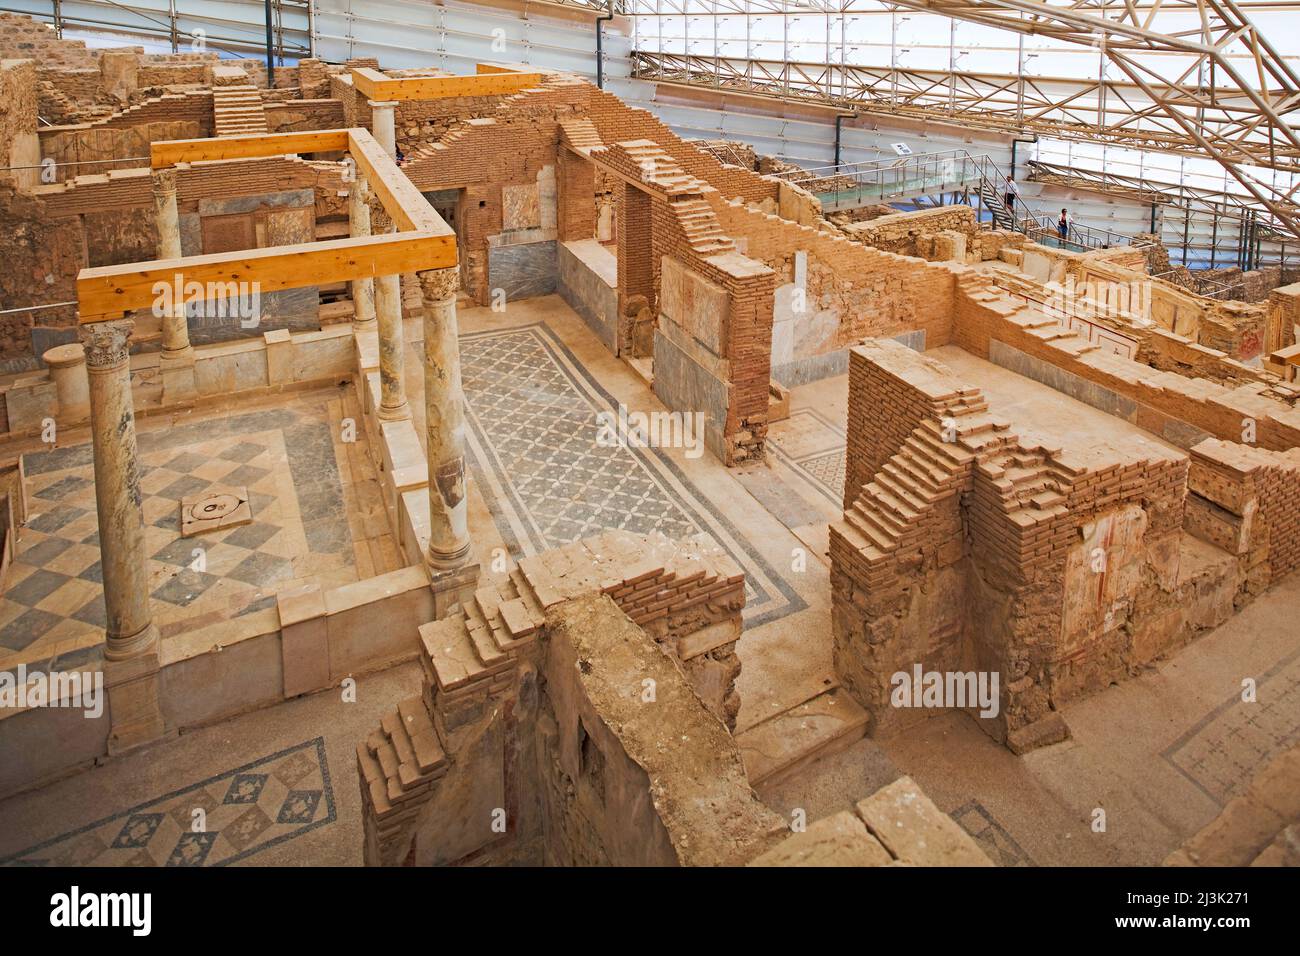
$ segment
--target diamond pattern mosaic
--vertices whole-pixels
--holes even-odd
[[[747,572],[746,622],[751,626],[805,606],[792,587],[739,536],[731,526],[659,450],[599,445],[597,412],[616,409],[618,404],[594,382],[549,330],[541,325],[461,336],[462,375],[471,430],[470,450],[475,476],[503,536],[516,555],[537,553],[615,528],[641,533],[657,531],[675,539],[706,532],[728,550]]]
[[[315,738],[53,838],[0,861],[4,866],[222,866],[249,858],[259,852],[336,821],[336,811],[323,738]]]
[[[837,509],[842,505],[846,475],[846,437],[841,427],[812,408],[801,408],[793,411],[788,419],[774,424],[769,431],[768,446],[774,455],[806,480],[816,492],[830,500]]]

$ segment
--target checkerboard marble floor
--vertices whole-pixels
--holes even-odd
[[[395,547],[370,549],[371,539],[387,535],[386,521],[373,520],[383,510],[360,432],[352,445],[341,442],[341,423],[352,397],[333,388],[268,408],[241,409],[176,425],[158,418],[139,421],[140,482],[150,593],[155,619],[164,637],[275,605],[275,591],[314,580],[330,586],[401,566]],[[0,664],[57,658],[61,666],[82,666],[99,658],[105,619],[91,448],[84,442],[26,456],[30,511],[0,604]],[[252,523],[181,538],[179,518],[181,498],[234,487],[247,488],[253,517]]]

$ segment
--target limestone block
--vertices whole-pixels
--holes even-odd
[[[675,259],[666,256],[661,259],[661,287],[659,303],[660,312],[685,330],[715,355],[723,355],[724,345],[730,338],[730,301],[726,290],[704,278]]]
[[[288,384],[294,380],[294,363],[291,333],[286,328],[264,332],[267,356],[268,383],[272,386]]]
[[[750,861],[748,866],[803,866],[864,867],[888,865],[893,861],[887,850],[867,830],[861,821],[848,810],[812,823],[803,833],[793,834],[777,846]]]
[[[320,586],[312,584],[277,593],[277,602],[281,624],[281,644],[285,699],[327,687],[330,682],[329,648],[325,601]]]
[[[970,836],[928,798],[910,777],[903,776],[856,805],[857,812],[871,832],[898,861],[918,865],[971,866],[993,866],[991,862]]]

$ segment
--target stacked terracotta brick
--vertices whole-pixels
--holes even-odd
[[[629,618],[657,640],[670,656],[678,656],[679,641],[715,624],[732,620],[736,625],[727,643],[708,646],[710,654],[734,657],[744,599],[744,574],[729,556],[705,537],[675,543],[658,533],[646,536],[615,531],[522,560],[507,579],[478,588],[473,599],[449,617],[420,626],[420,659],[425,676],[421,696],[403,701],[358,750],[369,859],[393,864],[406,845],[407,828],[455,754],[460,730],[482,718],[489,708],[514,694],[521,666],[528,664],[546,624],[547,609],[580,596],[607,593]]]
[[[502,231],[501,184],[534,182],[540,168],[556,162],[556,147],[561,139],[560,124],[586,119],[599,143],[652,140],[687,174],[703,181],[728,196],[741,196],[747,201],[776,202],[778,184],[751,171],[724,165],[709,154],[684,141],[646,111],[634,109],[583,80],[548,73],[536,88],[501,98],[490,115],[463,116],[438,142],[415,148],[405,167],[406,174],[423,191],[452,188],[465,188],[462,242],[467,292],[483,305],[488,301],[486,238]],[[335,82],[331,95],[343,97],[350,124],[367,123],[361,107],[347,101],[356,97],[345,83]]]
[[[584,83],[588,95],[587,113],[606,143],[634,140],[650,140],[658,144],[681,165],[686,172],[713,185],[726,197],[741,197],[748,202],[776,201],[778,196],[778,182],[737,166],[724,164],[711,154],[683,140],[648,111],[629,107],[614,95]]]
[[[865,705],[880,707],[879,692],[910,634],[901,622],[914,613],[915,589],[927,590],[928,576],[970,556],[989,585],[1007,594],[1015,610],[999,623],[1003,633],[984,633],[979,640],[996,668],[1017,678],[1006,685],[1003,718],[1010,730],[1043,716],[1049,704],[1044,688],[1071,672],[1073,650],[1060,645],[1066,566],[1084,525],[1128,503],[1140,503],[1148,519],[1143,533],[1149,542],[1181,533],[1187,460],[1173,457],[1087,461],[1074,453],[1025,443],[989,412],[977,389],[964,388],[944,366],[888,340],[854,348],[850,353],[848,473],[855,482],[842,521],[830,526],[836,670]],[[934,634],[926,645],[935,657],[950,652],[968,612],[948,608],[941,617],[956,629]],[[920,417],[900,441],[899,433]]]
[[[842,521],[830,526],[832,573],[840,580],[837,590],[852,595],[870,616],[894,612],[909,574],[922,568],[948,566],[964,557],[964,538],[957,496],[973,489],[975,465],[993,461],[995,453],[1017,451],[1016,438],[1007,432],[1008,425],[992,416],[978,389],[961,386],[944,367],[888,339],[850,350],[850,441],[845,472],[853,482]],[[988,478],[998,473],[995,465],[988,469]],[[895,438],[914,421],[901,439]]]
[[[1236,556],[1242,564],[1248,593],[1256,595],[1300,566],[1300,449],[1279,452],[1209,438],[1192,448],[1187,523],[1189,531]]]
[[[758,262],[737,254],[734,241],[726,234],[708,198],[717,194],[713,187],[685,171],[659,144],[646,140],[634,140],[589,150],[595,163],[624,181],[619,209],[619,284],[622,303],[633,295],[644,295],[653,308],[662,260],[667,256],[684,264],[728,293],[730,322],[722,332],[723,342],[718,355],[730,364],[730,400],[721,433],[726,444],[724,458],[728,465],[763,457],[767,429],[774,281],[771,271]],[[643,184],[635,187],[625,182],[629,179]]]
[[[435,729],[420,697],[412,697],[399,702],[397,710],[384,716],[379,729],[371,733],[357,751],[362,803],[368,810],[366,836],[369,859],[381,858],[384,848],[391,848],[404,829],[414,822],[421,806],[436,782],[447,773],[448,762]]]
[[[254,159],[179,166],[177,177],[179,198],[183,202],[311,188],[325,191],[340,188],[341,182],[338,166],[327,168],[294,158],[269,157]],[[61,186],[40,191],[47,214],[53,218],[113,209],[122,209],[153,204],[149,169],[127,169],[110,173],[77,177]]]
[[[683,197],[671,202],[652,203],[653,251],[651,262],[656,280],[664,256],[678,260],[727,292],[729,301],[729,324],[719,357],[727,360],[730,373],[730,399],[722,431],[726,446],[724,460],[729,465],[763,458],[768,425],[768,399],[771,369],[771,349],[775,283],[774,273],[760,262],[733,251],[735,246],[719,225],[710,227],[688,217],[702,215],[704,207],[695,197]],[[706,245],[702,252],[695,247],[701,242]]]

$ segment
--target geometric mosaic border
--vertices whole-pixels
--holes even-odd
[[[796,460],[781,447],[779,439],[769,439],[768,446],[774,453],[776,458],[785,464],[814,490],[834,505],[837,510],[842,508],[842,488],[846,457],[846,449],[842,443],[838,449],[829,449],[806,454]],[[829,430],[843,437],[844,429],[811,407],[792,410],[790,417],[809,416]],[[836,473],[839,482],[827,481],[825,464],[830,464],[830,470]]]
[[[1282,659],[1256,681],[1257,702],[1249,704],[1242,701],[1240,692],[1234,693],[1165,749],[1161,755],[1166,762],[1220,807],[1234,797],[1244,793],[1258,769],[1300,739],[1300,649]],[[1237,758],[1248,752],[1256,758],[1243,763]]]
[[[280,805],[275,817],[262,827],[260,834],[276,825],[294,828],[258,842],[256,833],[246,846],[211,863],[206,860],[222,829],[214,829],[201,834],[183,834],[175,850],[164,863],[153,862],[142,865],[184,866],[227,866],[334,822],[337,817],[323,737],[318,737],[247,763],[56,836],[0,860],[0,866],[41,866],[69,864],[55,859],[59,854],[40,855],[45,851],[91,836],[101,828],[114,835],[112,841],[98,841],[103,848],[96,856],[72,864],[86,866],[107,865],[103,858],[107,852],[145,848],[158,830],[160,821],[186,807],[166,809],[166,805],[195,792],[208,793],[208,787],[231,778],[223,803],[254,809],[262,796],[268,774],[253,773],[262,767],[274,772],[271,766],[309,759],[315,762],[280,786],[289,792],[273,801]],[[318,792],[292,789],[297,780],[311,775],[319,770],[321,786]],[[188,839],[194,846],[186,846],[191,858],[178,851]],[[136,860],[120,860],[124,865],[141,865]],[[122,827],[106,828],[121,821]]]

